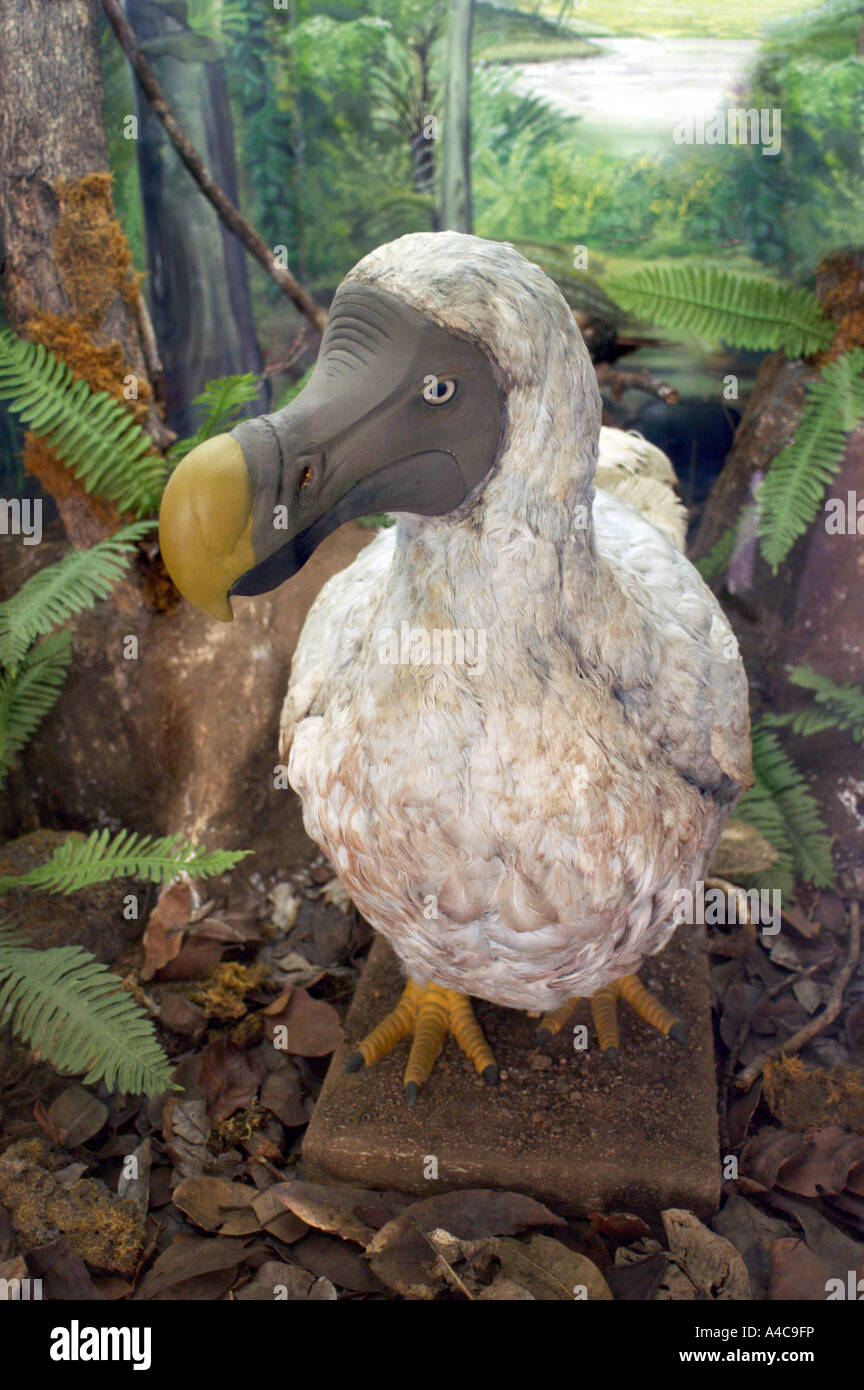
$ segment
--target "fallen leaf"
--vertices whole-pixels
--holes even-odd
[[[209,937],[185,939],[174,958],[157,972],[159,981],[164,982],[199,981],[207,980],[220,962],[225,948],[221,942]]]
[[[95,1285],[82,1258],[72,1247],[67,1238],[62,1237],[54,1241],[29,1252],[28,1261],[31,1275],[43,1280],[42,1298],[53,1301],[101,1301],[104,1296]]]
[[[135,1159],[131,1165],[126,1159],[118,1181],[118,1196],[130,1199],[142,1213],[146,1214],[149,1206],[150,1175],[152,1162],[152,1149],[151,1140],[147,1136],[128,1158]],[[128,1167],[133,1176],[125,1176]]]
[[[296,1127],[307,1123],[308,1117],[303,1104],[299,1074],[293,1064],[284,1058],[284,1065],[270,1073],[266,1078],[261,1090],[261,1104],[270,1111],[287,1127]]]
[[[370,1240],[367,1249],[373,1271],[393,1291],[409,1299],[433,1299],[446,1282],[438,1253],[426,1236],[429,1231],[443,1229],[459,1240],[479,1240],[489,1236],[514,1234],[535,1226],[563,1226],[565,1222],[540,1203],[523,1195],[486,1189],[467,1189],[438,1195],[413,1203],[387,1224]]]
[[[661,1216],[671,1256],[681,1265],[689,1278],[704,1297],[716,1300],[750,1299],[751,1295],[749,1276],[742,1257],[729,1240],[711,1231],[689,1211],[678,1209],[666,1209]]]
[[[368,1191],[347,1187],[329,1186],[297,1180],[274,1185],[267,1190],[267,1197],[291,1211],[308,1225],[366,1246],[375,1232],[356,1212],[361,1202],[378,1196]]]
[[[222,1237],[205,1237],[192,1234],[182,1234],[177,1236],[169,1247],[158,1257],[153,1266],[141,1281],[134,1296],[135,1301],[162,1298],[171,1291],[171,1297],[175,1297],[176,1287],[198,1276],[239,1267],[248,1251],[248,1241]]]
[[[735,1193],[730,1193],[722,1210],[711,1219],[714,1230],[731,1242],[742,1257],[747,1268],[754,1297],[763,1298],[767,1296],[771,1273],[770,1250],[775,1241],[794,1235],[790,1226],[765,1212],[756,1204]]]
[[[329,1055],[345,1037],[336,1010],[325,1001],[315,999],[304,989],[291,986],[291,992],[283,1012],[269,1015],[266,1022],[267,1035],[279,1051],[310,1057]]]
[[[785,1165],[802,1154],[807,1147],[803,1136],[776,1129],[766,1129],[747,1142],[741,1154],[741,1170],[744,1175],[768,1191],[774,1188]]]
[[[579,1299],[610,1301],[613,1297],[610,1288],[597,1266],[585,1256],[571,1250],[560,1242],[544,1235],[535,1233],[524,1243],[506,1237],[497,1241],[502,1273],[526,1289],[538,1300],[571,1301]]]
[[[263,1065],[257,1057],[234,1046],[221,1037],[207,1044],[201,1054],[197,1085],[205,1096],[208,1116],[217,1124],[254,1102],[265,1071]]]
[[[207,1016],[201,1008],[183,995],[164,990],[159,991],[153,990],[157,1004],[159,1021],[169,1030],[197,1041],[203,1036],[207,1025]]]
[[[187,884],[173,883],[164,888],[149,918],[142,937],[145,959],[140,974],[142,980],[147,981],[177,956],[183,943],[185,928],[193,911],[193,899],[191,887]]]
[[[0,1298],[4,1301],[18,1301],[12,1298],[12,1289],[13,1281],[21,1281],[30,1278],[30,1273],[26,1262],[22,1255],[0,1262]]]
[[[830,1276],[826,1265],[800,1239],[784,1238],[775,1241],[770,1251],[771,1274],[768,1298],[772,1301],[804,1300],[809,1301],[825,1301],[827,1292],[826,1285]]]
[[[504,1275],[500,1274],[493,1279],[492,1283],[481,1290],[477,1295],[479,1301],[534,1301],[534,1295],[525,1288]]]
[[[860,1164],[864,1164],[864,1137],[854,1134],[836,1125],[830,1125],[809,1136],[808,1145],[799,1156],[784,1165],[778,1184],[785,1190],[805,1197],[816,1197],[821,1193],[838,1194],[844,1191],[850,1172]]]
[[[251,1282],[236,1291],[235,1298],[240,1301],[336,1301],[338,1296],[333,1284],[325,1277],[317,1277],[304,1268],[275,1261],[270,1261],[261,1265]]]
[[[649,1301],[653,1298],[667,1270],[668,1255],[662,1251],[627,1263],[615,1264],[604,1272],[604,1276],[616,1301]]]
[[[178,1185],[173,1194],[173,1205],[203,1230],[218,1232],[232,1212],[248,1213],[257,1194],[256,1188],[215,1176],[200,1175],[186,1179]],[[260,1228],[260,1224],[252,1214],[252,1225],[243,1231],[232,1231],[225,1234],[246,1234]]]
[[[381,1292],[384,1287],[372,1271],[363,1256],[337,1238],[317,1231],[311,1231],[292,1247],[292,1256],[306,1269],[315,1275],[327,1277],[336,1287],[352,1292],[363,1293]]]

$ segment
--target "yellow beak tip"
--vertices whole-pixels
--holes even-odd
[[[168,482],[161,502],[159,534],[161,552],[167,571],[182,595],[203,613],[228,623],[234,618],[229,594],[232,584],[256,563],[251,541],[252,515],[251,485],[243,453],[237,441],[225,434],[217,435],[193,449],[178,465]]]

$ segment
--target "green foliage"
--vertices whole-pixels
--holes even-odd
[[[0,676],[0,786],[4,780],[14,757],[25,745],[57,700],[67,677],[72,651],[72,641],[70,633],[62,632],[46,637],[33,648],[15,670],[5,670]]]
[[[830,345],[835,329],[824,317],[817,298],[808,290],[794,287],[763,277],[708,263],[691,262],[647,265],[630,274],[608,277],[605,287],[618,304],[639,317],[673,329],[692,332],[705,339],[751,350],[784,350],[789,357],[808,355]]]
[[[132,524],[87,550],[71,552],[61,560],[46,567],[29,578],[12,598],[0,604],[0,661],[11,673],[17,669],[34,640],[107,596],[127,569],[137,550],[137,541],[156,527],[156,522],[147,521]]]
[[[158,504],[165,478],[166,462],[152,450],[152,441],[123,407],[105,392],[93,392],[85,380],[74,377],[68,366],[39,344],[29,343],[8,330],[0,332],[0,397],[25,425],[54,448],[73,475],[84,483],[85,489],[115,503],[121,511],[139,514],[153,510]]]
[[[193,436],[174,442],[168,453],[169,463],[176,464],[197,445],[217,434],[223,432],[233,423],[244,405],[258,397],[259,381],[253,373],[247,373],[211,379],[200,394],[194,398],[193,404],[204,408],[201,423]]]
[[[854,742],[864,745],[864,690],[855,683],[837,684],[808,665],[786,667],[789,679],[794,685],[813,692],[815,703],[784,715],[771,715],[771,723],[776,726],[789,726],[795,734],[810,735],[827,730],[850,731]]]
[[[695,567],[706,583],[711,583],[726,571],[733,555],[736,542],[738,529],[736,524],[723,532],[707,554],[695,562]]]
[[[0,894],[14,888],[28,887],[66,895],[82,888],[124,877],[134,877],[156,883],[166,883],[182,872],[203,879],[226,872],[250,851],[206,851],[181,840],[179,835],[158,838],[122,830],[112,838],[108,829],[92,832],[86,839],[68,838],[45,863],[21,875],[0,875]]]
[[[827,486],[836,474],[844,454],[847,433],[856,428],[864,413],[864,350],[858,349],[846,353],[824,367],[819,377],[808,386],[806,399],[793,442],[774,459],[760,490],[761,515],[759,531],[763,556],[775,571],[818,513]]]
[[[771,728],[763,721],[753,728],[753,766],[755,783],[736,806],[734,817],[756,827],[778,852],[778,861],[769,871],[770,882],[791,899],[794,895],[794,880],[800,878],[822,888],[834,883],[830,838],[816,801],[798,770],[783,749]]]
[[[6,924],[0,924],[0,1024],[9,1026],[34,1053],[62,1071],[83,1072],[84,1084],[101,1082],[127,1093],[155,1095],[171,1087],[173,1066],[157,1042],[154,1027],[122,986],[117,976],[79,946],[38,950],[27,946],[23,938]]]

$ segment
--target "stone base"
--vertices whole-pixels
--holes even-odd
[[[350,1076],[343,1069],[358,1041],[394,1006],[403,983],[398,962],[380,937],[375,943],[347,1019],[347,1041],[335,1052],[303,1146],[304,1173],[311,1179],[406,1191],[422,1196],[456,1188],[489,1187],[519,1191],[576,1213],[622,1208],[655,1219],[662,1209],[679,1206],[708,1217],[718,1206],[721,1185],[717,1130],[717,1103],[707,962],[697,929],[684,926],[663,954],[645,962],[641,979],[684,1021],[690,1044],[683,1048],[661,1037],[621,1005],[621,1069],[616,1073],[600,1054],[590,1026],[588,1052],[574,1052],[572,1023],[544,1050],[536,1048],[536,1019],[475,1000],[476,1013],[503,1073],[499,1089],[486,1088],[449,1037],[430,1081],[411,1110],[404,1104],[402,1075],[407,1057],[407,1041],[372,1068]],[[587,1005],[581,1004],[572,1022],[587,1021]]]

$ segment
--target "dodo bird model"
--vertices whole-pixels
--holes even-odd
[[[589,997],[601,1048],[617,1058],[619,997],[664,1034],[681,1037],[680,1027],[634,972],[672,936],[674,896],[701,878],[729,810],[751,778],[746,682],[735,639],[714,597],[680,551],[681,518],[666,457],[642,441],[604,429],[599,462],[600,400],[592,365],[568,306],[548,277],[509,246],[446,231],[409,235],[370,253],[348,274],[335,295],[314,372],[293,403],[198,446],[177,468],[165,491],[159,528],[164,559],[182,594],[216,618],[231,618],[230,596],[262,593],[294,574],[324,537],[348,519],[386,510],[397,517],[315,600],[299,640],[281,721],[281,745],[308,829],[369,923],[391,941],[408,980],[396,1008],[360,1043],[348,1066],[356,1071],[413,1034],[405,1077],[409,1103],[428,1078],[449,1031],[490,1083],[498,1074],[468,996],[540,1013],[542,1038],[560,1030],[580,997]]]

